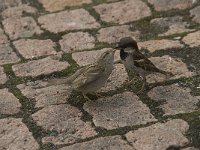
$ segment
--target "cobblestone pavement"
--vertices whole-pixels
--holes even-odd
[[[0,0],[0,129],[0,150],[89,150],[164,150],[179,146],[182,150],[200,150],[200,28],[200,0],[194,0]],[[93,63],[103,52],[111,48],[120,38],[130,36],[136,39],[141,50],[157,67],[163,70],[172,72],[174,76],[167,80],[160,74],[150,74],[147,78],[148,85],[143,92],[138,93],[141,86],[140,80],[134,84],[126,85],[128,76],[122,64],[116,64],[107,84],[99,91],[104,96],[100,98],[91,95],[92,101],[86,101],[80,93],[69,91],[68,85],[47,86],[49,79],[69,76],[82,66]],[[115,60],[119,60],[119,53],[115,53]]]

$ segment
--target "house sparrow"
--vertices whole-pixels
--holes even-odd
[[[109,50],[105,52],[104,52],[97,61],[96,63],[85,66],[76,71],[74,74],[67,78],[63,79],[58,79],[50,81],[49,82],[48,86],[53,85],[66,84],[70,86],[70,88],[71,88],[76,91],[82,92],[84,98],[90,99],[85,95],[88,93],[93,93],[100,89],[100,88],[104,86],[111,73],[113,69],[114,59],[114,54],[115,50]]]
[[[124,37],[126,38],[121,38],[119,42],[115,48],[120,50],[120,56],[121,60],[125,67],[128,71],[131,71],[137,74],[141,77],[142,77],[145,82],[143,83],[146,83],[146,76],[151,73],[155,72],[163,74],[167,76],[172,76],[172,73],[164,71],[159,69],[146,57],[140,52],[136,41],[130,37]],[[145,84],[143,84],[142,89],[144,85]]]

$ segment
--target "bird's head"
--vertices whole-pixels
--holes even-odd
[[[113,49],[109,49],[111,50],[106,51],[101,55],[99,59],[99,63],[109,64],[114,62],[114,56],[115,50]]]
[[[123,37],[125,38],[121,38],[120,40],[117,44],[115,48],[118,49],[132,48],[138,50],[138,46],[136,41],[131,37]]]

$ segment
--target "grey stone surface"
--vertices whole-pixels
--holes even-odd
[[[5,20],[5,18],[16,17],[20,17],[25,13],[34,14],[38,13],[37,12],[36,8],[23,4],[22,5],[13,7],[11,7],[7,9],[2,12],[2,16]]]
[[[21,105],[19,101],[13,94],[8,91],[8,89],[0,89],[0,114],[15,114],[19,112],[20,110]]]
[[[170,146],[173,145],[185,146],[186,145],[190,142],[189,141],[184,135],[189,128],[189,125],[184,121],[180,119],[173,119],[175,120],[171,120],[164,123],[157,123],[147,127],[143,128],[141,128],[135,131],[131,131],[126,134],[126,137],[129,142],[134,146],[136,150],[164,150]]]
[[[69,146],[59,149],[60,150],[76,150],[81,148],[81,150],[136,150],[131,146],[118,135],[117,136],[113,136],[103,137],[98,138],[87,142],[75,144],[71,146]]]
[[[161,40],[153,40],[141,42],[138,43],[138,46],[144,49],[150,50],[149,51],[152,53],[159,50],[169,49],[176,48],[181,48],[185,46],[178,41],[163,39]]]
[[[200,6],[198,6],[196,7],[191,10],[190,11],[190,16],[194,17],[193,18],[192,20],[198,23],[200,23]]]
[[[0,65],[6,64],[15,63],[20,61],[20,59],[12,49],[9,44],[0,44]]]
[[[12,68],[16,76],[30,76],[34,77],[40,75],[46,75],[54,72],[63,70],[69,67],[70,66],[68,62],[63,62],[58,60],[51,57],[47,57],[39,60],[34,60],[24,63],[13,65]]]
[[[125,25],[121,26],[114,26],[100,29],[98,32],[97,37],[98,41],[103,42],[110,43],[108,44],[119,42],[119,41],[121,38],[130,36],[131,37],[134,39],[138,40],[140,35],[140,32],[139,31],[135,31],[135,32],[129,30],[129,26],[128,25]]]
[[[200,31],[195,32],[191,33],[184,37],[183,38],[182,40],[183,42],[191,47],[195,47],[200,46]]]
[[[27,59],[29,59],[41,56],[51,55],[56,54],[56,52],[54,48],[55,47],[55,43],[53,43],[50,39],[46,40],[29,39],[20,39],[22,40],[14,41],[13,43],[15,47],[19,52],[21,55]]]
[[[187,113],[192,112],[199,109],[198,108],[197,104],[200,100],[200,96],[193,96],[189,93],[192,91],[188,88],[182,88],[177,85],[173,84],[174,85],[164,86],[159,86],[154,88],[150,91],[148,92],[148,96],[152,99],[158,102],[162,102],[164,103],[159,106],[165,113],[165,115],[173,115],[181,113]]]
[[[63,36],[62,35],[62,40],[59,41],[60,45],[61,45],[61,49],[65,52],[70,53],[86,49],[91,49],[95,47],[95,38],[90,34],[86,32],[76,32],[74,33],[70,33]]]
[[[69,11],[64,11],[57,13],[45,15],[38,18],[38,22],[40,23],[42,27],[51,32],[56,33],[66,31],[76,30],[85,29],[91,29],[98,28],[101,26],[96,21],[86,10],[82,9],[77,9]],[[82,17],[83,16],[85,17]]]
[[[197,0],[158,0],[160,1],[156,0],[148,0],[149,3],[154,5],[155,10],[158,11],[165,11],[173,9],[179,9],[181,10],[192,7],[195,4]]]
[[[158,73],[154,73],[147,76],[147,82],[152,83],[156,82],[160,82],[171,79],[176,79],[182,77],[190,77],[194,75],[195,75],[195,73],[188,70],[188,68],[186,64],[179,58],[173,58],[168,55],[165,55],[161,57],[154,57],[148,58],[152,61],[155,66],[162,70],[167,71],[172,73],[173,75],[172,77],[168,78],[164,75]]]
[[[105,86],[100,89],[99,92],[106,92],[114,90],[116,90],[116,89],[121,87],[124,83],[128,81],[128,75],[126,71],[124,66],[121,64],[117,64],[113,66],[115,67],[114,68]]]
[[[43,32],[40,28],[36,23],[34,19],[31,17],[11,17],[6,19],[2,21],[6,33],[9,35],[10,39],[14,40],[14,39],[30,37],[36,34],[41,34]]]
[[[3,67],[0,67],[0,84],[4,84],[8,79],[5,73],[4,74],[4,70]]]
[[[175,34],[179,34],[181,33],[194,31],[194,29],[189,29],[190,24],[184,21],[183,22],[183,17],[181,16],[173,16],[175,17],[160,18],[156,18],[150,21],[152,22],[149,22],[153,25],[155,25],[162,29],[164,29],[166,30],[167,27],[167,31],[158,35],[159,36],[167,36]]]
[[[0,149],[3,150],[39,150],[39,145],[33,137],[32,134],[26,126],[26,125],[22,123],[22,119],[20,118],[16,119],[12,118],[6,118],[4,119],[0,119]]]
[[[110,22],[122,24],[129,22],[135,21],[151,15],[151,13],[150,9],[145,3],[140,0],[125,0],[119,2],[107,4],[101,4],[94,7],[95,10],[99,13],[102,20],[106,22]]]
[[[73,143],[81,139],[83,139],[91,137],[96,135],[96,134],[95,130],[91,127],[91,123],[89,122],[83,122],[81,119],[82,113],[76,108],[72,106],[64,104],[60,105],[55,105],[46,107],[32,115],[33,119],[36,121],[37,125],[42,127],[43,129],[51,131],[57,131],[59,134],[55,136],[48,136],[43,138],[42,141],[44,143],[63,144],[66,144]]]
[[[22,2],[21,0],[0,0],[0,5],[1,3],[0,8],[0,12],[1,12],[6,9],[10,7],[19,6],[23,3]]]
[[[43,4],[43,6],[46,10],[50,12],[53,12],[57,11],[62,10],[66,7],[75,6],[79,6],[83,4],[88,4],[92,2],[92,0],[50,0],[52,1],[46,0],[39,0],[39,2]]]
[[[29,82],[25,84],[21,84],[16,87],[21,91],[23,95],[34,101],[36,101],[36,103],[35,107],[45,107],[50,105],[54,105],[66,103],[68,98],[69,98],[71,91],[67,85],[59,85],[45,87],[49,83],[40,81],[36,81],[34,82]]]
[[[150,112],[149,108],[138,99],[140,98],[130,92],[123,92],[125,93],[115,95],[111,97],[103,98],[97,99],[99,100],[92,102],[94,101],[86,102],[84,105],[84,109],[92,115],[94,124],[97,126],[103,127],[107,129],[115,129],[121,127],[137,125],[146,124],[146,123],[156,121],[154,117]]]
[[[5,35],[3,30],[2,29],[1,27],[0,29],[0,44],[4,44],[8,43],[8,39],[6,35]]]

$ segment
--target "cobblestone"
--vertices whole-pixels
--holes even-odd
[[[21,38],[30,37],[36,34],[41,34],[43,32],[40,28],[39,25],[38,27],[35,21],[32,17],[19,17],[21,18],[15,17],[16,18],[10,17],[12,18],[8,18],[4,20],[2,21],[4,22],[2,22],[6,33],[9,35],[10,39],[14,40],[15,39]]]
[[[0,29],[0,44],[4,44],[8,43],[8,40],[6,35],[5,35],[3,30],[2,29],[1,27]]]
[[[10,7],[18,6],[22,4],[22,1],[20,0],[0,0],[0,5],[1,3],[0,8],[0,12]]]
[[[69,67],[70,66],[68,62],[62,62],[58,60],[54,59],[50,57],[48,57],[38,60],[33,60],[26,63],[18,64],[12,66],[12,68],[16,76],[30,76],[35,77],[41,75],[46,75],[54,72],[63,70]]]
[[[19,149],[37,150],[39,149],[39,145],[38,144],[33,137],[31,132],[29,132],[28,128],[22,123],[22,119],[21,118],[17,119],[11,118],[7,118],[5,119],[0,119],[0,149],[4,150],[5,149],[13,150],[15,149]]]
[[[91,137],[96,135],[96,133],[92,127],[90,122],[84,122],[80,119],[82,115],[82,113],[76,108],[72,106],[63,104],[64,105],[60,105],[50,106],[46,107],[32,115],[33,119],[35,120],[37,124],[46,130],[53,131],[57,131],[59,134],[56,136],[52,136],[44,137],[42,140],[43,143],[65,144],[73,143],[81,139],[83,139]]]
[[[160,105],[162,106],[158,106],[165,112],[165,115],[173,115],[181,113],[188,113],[197,110],[198,108],[197,104],[200,100],[200,96],[193,96],[190,94],[191,90],[187,88],[185,89],[182,88],[174,84],[173,85],[167,86],[160,86],[156,87],[149,92],[148,95],[150,98],[156,101],[160,102],[164,102],[165,103]]]
[[[4,84],[8,79],[5,73],[4,74],[4,70],[1,66],[0,68],[0,84]]]
[[[21,55],[27,59],[29,59],[41,56],[51,55],[56,54],[56,52],[54,48],[55,47],[55,43],[54,43],[50,40],[45,40],[29,39],[23,39],[16,41],[13,43],[14,45]]]
[[[59,43],[60,43],[61,47],[62,50],[67,53],[70,53],[86,49],[91,49],[95,47],[95,38],[93,36],[86,32],[77,32],[75,33],[70,33],[63,36]]]
[[[93,7],[99,13],[102,20],[106,22],[116,23],[123,24],[129,22],[135,21],[151,15],[151,12],[148,6],[143,2],[139,0],[124,0],[126,1],[115,2],[117,3],[103,4]]]
[[[196,31],[198,32],[194,32],[189,34],[182,39],[183,42],[191,47],[195,47],[200,46],[200,31]]]
[[[127,140],[137,149],[135,150],[164,150],[169,147],[169,146],[174,145],[184,146],[189,143],[189,141],[184,135],[189,128],[189,125],[184,121],[180,119],[176,119],[168,121],[165,123],[157,123],[148,127],[142,128],[139,129],[135,131],[131,131],[128,133],[126,135]]]
[[[11,93],[7,90],[9,89],[0,89],[0,114],[15,114],[19,112],[20,110],[21,104],[20,104],[18,99]]]
[[[103,42],[110,43],[108,44],[119,42],[119,41],[121,38],[129,36],[137,40],[139,39],[140,33],[141,32],[137,31],[133,32],[129,30],[129,26],[128,25],[124,25],[122,26],[115,26],[111,27],[103,28],[98,31],[97,37],[98,41]]]
[[[75,9],[77,10],[65,11],[61,12],[52,14],[45,15],[38,18],[38,22],[40,23],[42,27],[51,32],[55,33],[67,31],[85,29],[91,29],[98,28],[101,26],[96,21],[86,10],[82,9]],[[83,15],[84,17],[84,18],[82,17]]]
[[[92,115],[94,124],[97,126],[103,127],[107,129],[115,129],[121,127],[137,125],[146,124],[146,123],[156,121],[156,120],[152,114],[151,114],[149,109],[146,105],[141,102],[137,96],[130,92],[126,92],[124,93],[115,95],[111,97],[105,98],[101,98],[94,102],[93,101],[87,102],[84,105],[84,109]]]
[[[123,141],[120,136],[109,136],[107,137],[101,137],[88,142],[81,143],[75,144],[71,146],[69,146],[59,149],[60,150],[76,150],[80,148],[81,146],[81,150],[89,150],[100,149],[104,150],[102,149],[117,150],[123,150],[121,149],[128,150],[135,150],[134,148],[130,146],[127,142]]]
[[[193,18],[192,20],[198,23],[200,23],[200,6],[195,7],[194,9],[190,10],[190,16],[194,17]]]

